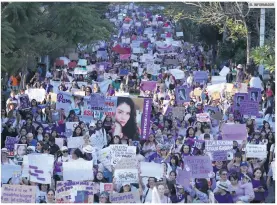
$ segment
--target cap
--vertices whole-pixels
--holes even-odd
[[[59,150],[64,151],[69,149],[65,146],[61,146],[63,147]]]
[[[7,148],[3,148],[2,147],[1,152],[8,153],[8,149]]]
[[[91,122],[89,126],[90,127],[95,127],[96,126],[94,122]]]
[[[242,65],[241,64],[237,64],[239,65],[236,67],[241,69],[242,67]]]
[[[243,166],[248,166],[247,162],[241,162],[240,166],[242,167]]]

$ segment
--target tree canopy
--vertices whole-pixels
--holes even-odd
[[[2,8],[1,13],[1,31],[2,29],[1,44],[2,70],[11,73],[22,69],[26,69],[28,65],[35,63],[36,58],[44,55],[48,55],[59,49],[72,46],[76,47],[80,43],[85,45],[100,40],[104,40],[109,38],[113,29],[113,28],[109,21],[102,17],[107,9],[108,3],[99,3],[95,2],[91,3],[76,3],[72,2],[68,3],[60,2],[55,2],[43,3],[35,2],[25,3],[13,2],[11,3],[1,3]]]

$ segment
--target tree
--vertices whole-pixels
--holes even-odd
[[[87,44],[99,40],[105,40],[109,38],[113,29],[108,20],[103,18],[104,11],[107,9],[108,3],[64,3],[60,2],[42,3],[35,2],[27,3],[11,2],[13,3],[1,3],[2,8],[1,13],[2,18],[1,23],[2,34],[1,39],[2,43],[1,50],[2,63],[1,64],[3,70],[12,73],[22,69],[27,69],[28,65],[34,65],[37,58],[44,55],[48,55],[61,49],[72,46],[76,47],[80,43]]]
[[[190,19],[195,22],[199,24],[209,25],[218,27],[220,33],[224,33],[224,39],[234,42],[241,38],[246,39],[246,48],[247,62],[248,64],[250,59],[251,37],[251,30],[249,24],[248,24],[251,11],[247,3],[239,2],[202,2],[198,3],[194,3],[174,4],[169,6],[166,13],[171,16],[176,20],[186,19]],[[194,9],[186,10],[184,10],[187,5],[188,5]]]
[[[275,71],[275,47],[273,42],[273,46],[267,45],[261,47],[257,47],[253,49],[252,49],[251,53],[251,57],[256,65],[264,65],[265,69],[267,69],[271,72]]]

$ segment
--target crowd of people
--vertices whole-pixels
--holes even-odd
[[[28,177],[10,178],[1,184],[33,186],[37,188],[35,203],[56,203],[57,183],[63,180],[63,163],[71,161],[81,162],[90,161],[94,164],[91,173],[94,183],[113,183],[112,191],[101,190],[94,194],[94,203],[110,203],[114,193],[134,192],[140,194],[137,203],[260,203],[266,202],[272,188],[274,188],[275,170],[274,162],[275,158],[275,99],[274,82],[259,75],[258,69],[251,75],[247,74],[241,64],[234,66],[231,62],[224,65],[230,70],[223,77],[225,83],[236,85],[243,83],[247,84],[247,88],[260,88],[261,98],[255,92],[252,98],[259,102],[259,114],[255,116],[246,116],[236,111],[235,93],[231,94],[222,89],[217,99],[209,91],[209,86],[213,85],[213,64],[215,56],[212,51],[205,51],[201,45],[191,44],[183,41],[181,35],[177,36],[174,22],[167,16],[153,14],[152,7],[146,8],[133,4],[112,4],[105,15],[116,26],[118,34],[112,35],[110,41],[100,43],[92,53],[79,52],[78,59],[85,59],[86,64],[77,66],[79,60],[56,61],[53,67],[44,73],[40,70],[28,81],[22,84],[23,79],[16,75],[11,76],[9,82],[10,95],[6,102],[6,107],[1,109],[1,165],[20,165],[24,170],[24,157],[33,154],[55,156],[51,175],[52,179],[50,184],[39,183],[32,181]],[[221,161],[211,160],[212,172],[205,178],[191,178],[186,186],[177,174],[187,170],[186,159],[193,156],[210,156],[205,150],[205,140],[219,141],[223,139],[222,128],[224,124],[246,124],[246,135],[244,140],[233,141],[230,157]],[[163,176],[159,178],[153,176],[143,177],[139,168],[137,183],[119,183],[114,176],[115,167],[106,166],[97,157],[100,150],[117,144],[136,146],[135,160],[139,163],[150,162],[163,165]],[[82,108],[83,98],[92,96],[94,94],[102,94],[104,98],[117,97],[117,104],[114,115],[91,109],[93,116],[90,122],[82,121],[81,117],[84,113]],[[151,99],[151,116],[149,124],[150,130],[144,139],[141,135],[143,127],[136,124],[138,120],[132,118],[143,118],[145,113],[136,113],[134,98]],[[76,98],[77,105],[75,109],[69,110],[65,107],[57,109],[56,105],[59,95],[55,101],[52,94],[59,91],[72,93],[79,91],[85,94]],[[246,149],[247,144],[266,145],[266,158],[247,158]],[[28,95],[28,89],[44,89],[46,94],[44,100],[29,99],[26,103],[20,96]],[[83,137],[84,143],[78,148],[69,148],[68,138]],[[61,129],[68,122],[77,122],[71,134]],[[196,82],[194,73],[199,71],[206,72],[208,77]],[[208,121],[200,121],[196,115],[210,112]],[[147,81],[155,82],[153,89],[143,89],[142,84]],[[17,146],[10,147],[6,140],[11,136]],[[87,73],[74,73],[75,67],[87,69]],[[60,146],[56,144],[56,138],[62,138],[64,143]],[[173,113],[175,107],[183,108],[182,113]],[[175,91],[182,86],[188,86],[183,90]],[[200,90],[200,95],[196,95],[195,90]],[[102,86],[104,82],[108,82],[108,86]],[[196,146],[197,142],[201,142],[202,146]],[[125,68],[128,74],[122,74]],[[221,117],[214,117],[215,113]],[[206,107],[212,107],[210,111]]]

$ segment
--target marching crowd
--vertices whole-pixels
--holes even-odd
[[[224,83],[234,84],[245,83],[250,88],[260,88],[259,116],[248,116],[238,113],[235,107],[234,93],[230,95],[224,88],[220,92],[220,98],[214,99],[208,88],[213,82],[215,57],[213,50],[207,51],[200,45],[184,42],[176,34],[174,22],[166,16],[153,14],[152,8],[144,8],[133,4],[123,5],[112,4],[106,14],[106,18],[112,22],[117,29],[118,34],[112,36],[109,42],[103,42],[91,53],[80,52],[77,59],[86,59],[86,64],[83,69],[90,66],[94,68],[83,74],[75,74],[73,64],[77,66],[78,60],[69,62],[57,63],[45,73],[40,70],[31,78],[23,84],[23,76],[12,75],[9,80],[10,95],[1,111],[1,165],[18,165],[22,166],[24,155],[37,154],[49,154],[54,156],[54,160],[51,184],[36,183],[25,177],[21,177],[17,180],[13,177],[2,184],[37,186],[36,203],[55,203],[57,182],[63,181],[63,163],[70,161],[92,161],[93,165],[91,172],[95,183],[113,183],[113,190],[94,193],[94,203],[110,203],[113,193],[134,192],[140,194],[137,203],[266,203],[270,187],[274,186],[275,172],[275,115],[275,92],[273,78],[263,79],[256,68],[252,74],[247,73],[241,64],[235,66],[229,62],[224,65],[229,69],[225,76]],[[114,176],[114,167],[107,166],[98,160],[94,147],[100,140],[102,145],[98,150],[117,144],[125,144],[129,146],[136,146],[136,155],[134,159],[138,162],[151,162],[163,165],[163,176],[159,178],[153,176],[144,178],[139,174],[137,183],[118,183]],[[196,142],[215,141],[223,140],[222,133],[222,124],[246,124],[247,135],[244,140],[233,141],[230,157],[221,161],[211,160],[212,172],[205,178],[191,178],[186,185],[177,175],[183,170],[189,170],[184,162],[189,156],[209,156],[205,149],[205,143],[195,147]],[[89,122],[82,121],[79,116],[83,114],[81,109],[67,112],[65,108],[57,109],[51,93],[55,90],[67,92],[83,91],[86,98],[94,94],[102,94],[106,97],[117,96],[116,116],[108,115],[93,116],[93,120]],[[152,105],[150,125],[150,132],[145,140],[139,134],[143,128],[136,125],[134,106],[128,99],[139,98],[151,98]],[[26,103],[31,106],[27,109],[21,109],[22,103],[18,96],[26,95],[31,88],[45,89],[45,99],[39,102],[33,99]],[[246,154],[246,144],[266,145],[266,158],[249,158]],[[199,121],[196,114],[207,113],[206,107],[213,107],[220,119],[210,114],[210,121]],[[68,148],[67,138],[83,137],[85,143],[77,149]],[[175,92],[178,88],[184,85],[192,89],[185,104],[177,101],[182,95],[186,100],[186,92]],[[58,129],[67,122],[77,122],[78,124],[70,134]],[[194,71],[206,71],[208,78],[202,82],[195,81]],[[13,137],[18,145],[12,150],[17,156],[13,156],[6,142],[7,137]],[[144,81],[156,81],[154,89],[141,89]],[[183,107],[182,113],[177,116],[173,113],[174,107]],[[100,83],[108,79],[110,83],[105,91]],[[177,70],[185,74],[181,78],[170,70]],[[56,138],[63,138],[62,146],[56,145]],[[145,54],[149,54],[152,58],[140,59]],[[127,74],[121,75],[122,68],[127,69]],[[194,89],[200,90],[200,95],[195,95]],[[148,65],[148,61],[154,60],[154,64]],[[140,42],[138,47],[133,44]],[[151,66],[160,68],[155,70]],[[83,102],[79,99],[78,104]]]

